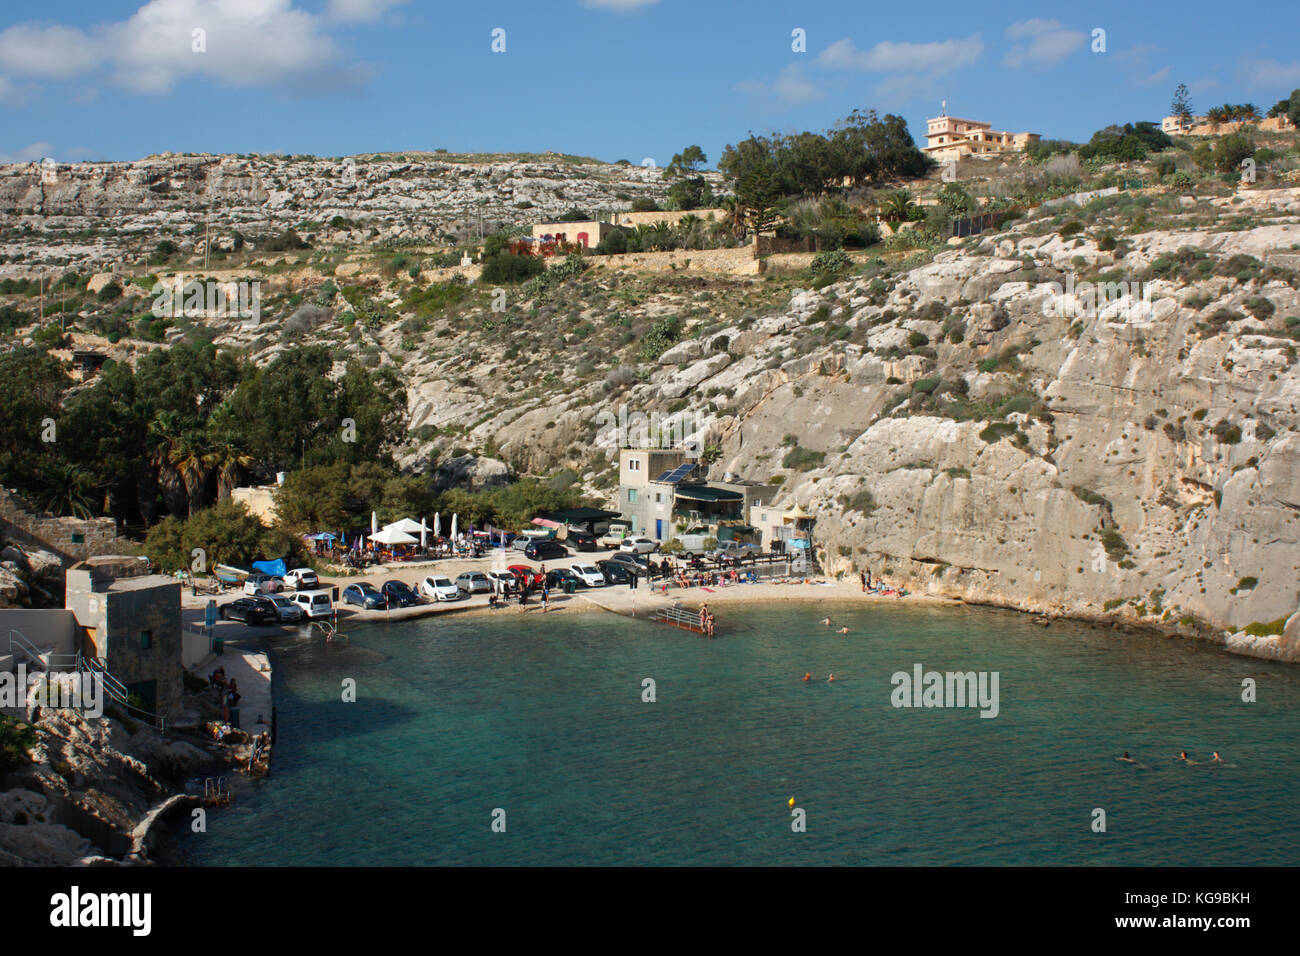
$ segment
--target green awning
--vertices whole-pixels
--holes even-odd
[[[675,492],[675,497],[692,501],[711,502],[738,502],[743,500],[743,495],[739,492],[703,485],[698,486],[678,486]]]

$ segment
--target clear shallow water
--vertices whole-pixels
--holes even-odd
[[[712,642],[666,627],[601,613],[519,617],[447,616],[353,630],[351,646],[285,643],[275,653],[279,731],[272,776],[247,788],[231,809],[208,814],[208,834],[181,834],[177,853],[185,863],[210,865],[639,864],[1124,865],[1295,864],[1300,830],[1293,808],[1300,793],[1300,669],[1225,654],[1213,647],[1060,623],[1044,630],[1018,614],[1000,611],[789,603],[754,609],[719,607],[720,638]],[[890,676],[919,662],[928,670],[999,671],[1000,715],[981,720],[976,709],[894,709]],[[1228,766],[1182,765],[1174,760],[1181,749],[1200,762],[1218,749]],[[788,798],[807,812],[807,833],[792,833]],[[1258,703],[1239,701],[1244,676],[1258,680]],[[852,628],[847,638],[819,624],[825,613]],[[357,680],[358,702],[341,703],[342,679]],[[1095,807],[1106,810],[1108,833],[1089,829]],[[640,700],[645,676],[657,681],[657,703]],[[492,810],[506,810],[507,832],[490,831]],[[1150,770],[1116,762],[1125,749]]]

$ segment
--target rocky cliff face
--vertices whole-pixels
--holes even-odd
[[[92,268],[148,252],[162,235],[190,229],[210,218],[214,237],[226,241],[235,230],[253,239],[307,221],[321,224],[315,236],[332,241],[396,238],[436,240],[445,235],[467,237],[490,233],[503,226],[552,220],[576,206],[591,211],[625,208],[635,198],[665,199],[667,185],[660,170],[544,154],[524,161],[508,155],[471,163],[424,152],[392,157],[241,157],[225,155],[162,155],[127,163],[0,164],[0,222],[11,257]],[[336,215],[350,221],[345,227],[327,225]]]

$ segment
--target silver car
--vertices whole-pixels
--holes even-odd
[[[486,593],[491,591],[491,584],[486,574],[481,571],[466,571],[456,577],[456,587],[467,594],[480,593]]]

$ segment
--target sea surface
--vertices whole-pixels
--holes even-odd
[[[231,809],[209,812],[207,833],[177,835],[176,860],[195,865],[1102,865],[1291,865],[1300,854],[1300,759],[1300,668],[1233,656],[1209,645],[1060,622],[1043,629],[1024,615],[994,609],[793,603],[717,607],[717,640],[603,612],[520,616],[452,615],[352,628],[349,645],[290,639],[272,645],[279,732],[271,777],[247,785]],[[998,672],[999,712],[991,720],[972,707],[895,708],[891,677],[920,663],[926,671]],[[1241,700],[1246,677],[1256,681],[1256,703]],[[355,681],[356,702],[343,702],[345,681]],[[654,703],[643,700],[645,679],[653,679]],[[1126,749],[1140,765],[1117,760]]]

